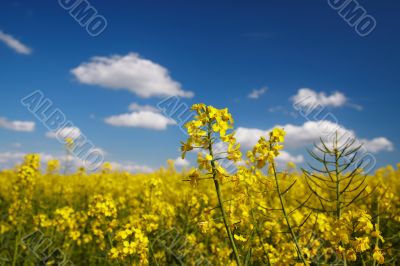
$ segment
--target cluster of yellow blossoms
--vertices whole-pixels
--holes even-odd
[[[13,184],[12,191],[12,196],[13,198],[12,203],[8,210],[8,219],[13,225],[17,225],[22,224],[27,222],[24,214],[30,211],[31,207],[31,203],[33,195],[33,191],[35,182],[35,177],[38,173],[40,166],[40,160],[38,155],[27,155],[18,171],[17,178]]]
[[[196,148],[210,149],[210,145],[214,144],[218,137],[221,142],[228,144],[226,153],[229,160],[236,161],[240,161],[241,157],[240,144],[237,143],[233,132],[227,132],[233,128],[233,119],[227,108],[223,109],[218,109],[214,107],[201,104],[195,104],[192,108],[197,114],[192,121],[189,121],[185,126],[187,130],[189,137],[187,141],[183,143],[181,148],[182,152],[182,158],[185,158],[186,152],[190,151]],[[213,156],[209,154],[206,157],[207,161],[211,161]]]
[[[283,145],[280,144],[284,142],[284,138],[286,133],[283,129],[279,128],[274,128],[270,133],[270,139],[266,140],[263,136],[259,139],[257,144],[254,146],[252,150],[247,152],[247,156],[250,162],[255,164],[257,168],[262,168],[268,163],[271,168],[274,163],[274,158],[280,155],[279,151],[283,149]]]
[[[21,165],[0,172],[0,265],[35,265],[48,258],[38,258],[40,243],[36,243],[35,248],[20,244],[26,235],[39,231],[75,265],[271,265],[399,265],[400,234],[400,164],[397,169],[390,166],[378,170],[364,181],[368,187],[363,194],[372,193],[361,200],[345,206],[339,216],[328,208],[326,212],[315,207],[321,206],[320,198],[312,197],[308,198],[310,194],[305,175],[292,164],[286,167],[277,161],[283,148],[285,133],[283,129],[275,129],[260,139],[247,154],[247,159],[243,162],[239,144],[236,142],[232,116],[227,110],[199,104],[192,107],[197,116],[187,124],[188,138],[182,145],[183,157],[195,149],[199,150],[196,167],[178,172],[170,160],[167,166],[151,173],[131,173],[114,170],[110,163],[105,163],[99,172],[88,173],[82,168],[67,174],[60,174],[61,167],[59,161],[48,161],[47,167],[40,167],[39,155],[28,155]],[[318,187],[319,183],[314,187],[326,200],[333,196]],[[232,172],[229,163],[238,164],[237,170]],[[350,191],[344,200],[348,202],[353,197]],[[192,186],[186,185],[182,180],[189,181]]]
[[[144,232],[139,229],[134,227],[130,224],[126,224],[122,230],[116,233],[115,240],[118,244],[114,247],[112,247],[109,254],[112,259],[121,259],[123,260],[129,256],[134,256],[139,261],[143,264],[148,264],[148,259],[149,241],[147,237]]]

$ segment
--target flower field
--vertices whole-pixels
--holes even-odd
[[[235,139],[232,115],[226,110],[199,104],[192,107],[197,116],[185,125],[189,136],[181,143],[182,157],[197,151],[197,166],[178,172],[170,160],[168,166],[151,173],[131,173],[114,170],[107,161],[98,171],[90,173],[81,168],[72,173],[61,174],[63,166],[57,161],[51,161],[42,166],[38,154],[27,155],[23,163],[12,169],[0,171],[0,265],[400,265],[400,165],[396,168],[389,166],[377,170],[373,173],[365,173],[359,154],[360,147],[352,140],[343,140],[336,132],[331,139],[321,140],[310,152],[310,166],[303,169],[292,164],[279,168],[275,161],[284,147],[285,129],[275,128],[266,138],[262,137],[251,151],[243,152]],[[237,165],[234,172],[226,165]]]

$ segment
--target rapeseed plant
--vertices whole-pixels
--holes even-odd
[[[49,161],[42,173],[39,155],[28,155],[20,166],[0,172],[0,265],[36,265],[40,263],[67,263],[66,259],[52,257],[53,250],[34,249],[20,240],[38,230],[75,265],[316,265],[398,265],[400,261],[400,165],[384,167],[369,175],[364,173],[361,162],[356,160],[359,149],[352,141],[344,143],[337,134],[331,143],[325,140],[310,152],[319,166],[314,164],[299,172],[292,163],[286,169],[276,163],[284,147],[285,130],[278,128],[261,138],[243,160],[240,145],[236,142],[232,116],[228,110],[199,104],[192,107],[197,116],[187,123],[188,139],[182,143],[182,157],[195,150],[199,151],[196,167],[178,172],[171,161],[164,167],[151,173],[130,173],[113,169],[111,163],[105,163],[98,172],[88,172],[83,168],[73,170],[67,161],[65,166],[55,160]],[[234,172],[225,163],[237,164]],[[46,246],[39,241],[37,248]],[[182,185],[182,180],[187,181],[190,185]],[[59,172],[67,167],[66,173]]]
[[[237,264],[241,265],[239,254],[235,242],[234,236],[231,231],[231,225],[225,209],[220,187],[227,175],[226,170],[217,161],[222,159],[223,154],[214,154],[214,146],[218,140],[228,144],[227,154],[226,159],[236,162],[241,160],[240,145],[236,143],[233,133],[228,132],[233,126],[233,120],[231,115],[227,109],[217,109],[211,106],[207,106],[203,104],[195,104],[192,108],[197,114],[192,121],[188,122],[185,126],[189,135],[188,141],[182,144],[182,159],[184,159],[186,152],[196,149],[204,150],[206,154],[199,153],[198,160],[199,170],[204,171],[206,176],[210,175],[215,185],[215,189],[218,200],[218,205],[221,212],[225,227],[226,232]],[[199,174],[195,171],[190,177],[190,181],[192,185],[197,183]]]

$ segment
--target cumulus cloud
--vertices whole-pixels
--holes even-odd
[[[1,168],[10,168],[18,164],[21,164],[26,154],[31,154],[31,152],[0,152],[0,158]],[[67,160],[71,166],[76,167],[82,166],[83,164],[80,160],[70,155],[55,155],[43,152],[39,152],[41,153],[35,153],[40,155],[42,166],[45,166],[46,163],[51,160],[59,160],[63,165]]]
[[[243,147],[248,149],[252,147],[257,143],[258,139],[262,136],[266,136],[268,135],[268,131],[260,130],[262,129],[252,128],[248,128],[241,127],[237,128],[236,133],[235,135],[237,140],[241,145]]]
[[[184,167],[186,167],[190,165],[190,162],[188,161],[189,160],[183,159],[180,157],[179,157],[174,160],[173,161],[175,166]]]
[[[392,151],[394,150],[394,146],[392,142],[390,142],[387,138],[383,137],[379,137],[371,140],[363,139],[361,141],[366,149],[372,153],[377,153],[381,151]]]
[[[64,169],[65,166],[68,165],[68,171],[73,171],[81,167],[85,167],[85,163],[77,157],[72,155],[60,154],[54,154],[43,152],[21,152],[0,152],[0,169],[14,168],[14,166],[22,163],[25,155],[34,153],[40,155],[41,165],[43,170],[46,169],[47,162],[51,160],[58,160],[61,164],[61,169]],[[154,170],[152,168],[145,165],[141,165],[131,162],[111,162],[115,170],[118,170],[132,172],[151,172]],[[106,154],[106,152],[99,148],[97,149]]]
[[[15,38],[11,35],[7,34],[0,30],[0,41],[6,44],[7,46],[15,51],[20,54],[28,55],[32,53],[32,49],[22,43]]]
[[[56,138],[63,139],[70,138],[74,140],[79,138],[81,135],[82,134],[79,128],[75,127],[65,127],[53,132],[53,131],[45,133],[48,138]]]
[[[306,88],[302,88],[298,90],[297,94],[291,97],[293,104],[298,107],[304,107],[312,109],[316,108],[317,106],[330,107],[339,107],[343,106],[348,103],[348,99],[343,93],[339,92],[335,92],[328,96],[325,92],[317,92],[313,90]]]
[[[149,111],[157,113],[155,112],[160,112],[160,110],[153,106],[147,105],[140,105],[136,103],[131,103],[128,108],[130,112],[131,111]]]
[[[330,141],[337,131],[339,136],[343,136],[341,140],[348,139],[352,139],[356,138],[354,131],[347,129],[342,126],[327,120],[322,120],[318,121],[308,121],[301,125],[300,126],[289,124],[278,126],[284,128],[287,133],[285,143],[288,147],[295,148],[300,147],[316,142],[318,142],[321,137],[325,140]]]
[[[110,162],[114,170],[131,172],[134,173],[138,172],[143,173],[147,173],[152,172],[155,170],[150,167],[145,165],[140,165],[133,162],[121,162],[123,163],[117,162]]]
[[[259,89],[253,89],[251,93],[248,96],[248,98],[253,99],[257,99],[267,91],[267,88],[265,87],[263,87]]]
[[[0,152],[0,163],[3,164],[8,164],[20,161],[24,157],[25,153],[19,152]]]
[[[285,164],[291,162],[296,164],[303,163],[304,161],[304,157],[301,155],[299,155],[295,156],[286,151],[281,151],[279,156],[276,159],[277,162],[281,164]]]
[[[157,130],[166,130],[168,125],[175,125],[176,123],[175,121],[159,113],[150,111],[138,111],[134,112],[117,115],[112,116],[105,118],[105,122],[113,126],[126,127],[134,127],[150,129]]]
[[[285,140],[285,147],[290,149],[293,148],[305,147],[311,144],[318,142],[321,137],[329,142],[337,131],[339,136],[341,136],[340,141],[344,142],[348,139],[357,139],[355,132],[333,122],[325,120],[319,121],[308,121],[299,126],[291,124],[282,125],[278,125],[272,128],[278,127],[284,128],[287,134]],[[254,128],[249,128],[239,127],[236,132],[236,137],[243,147],[250,148],[255,145],[255,144],[261,136],[268,137],[268,134],[273,128],[265,130]],[[376,153],[382,151],[389,151],[393,150],[393,145],[387,138],[379,137],[371,140],[365,139],[361,139],[356,142],[364,143],[364,148],[373,153]]]
[[[317,122],[313,121],[309,121],[299,126],[290,124],[282,125],[278,125],[274,127],[279,127],[284,128],[287,134],[285,140],[285,146],[289,148],[296,148],[308,145],[319,140],[319,138],[329,135],[336,131],[341,135],[345,134],[354,137],[354,132],[343,128],[332,122],[323,120]],[[239,142],[244,146],[248,148],[254,146],[258,139],[262,136],[268,137],[268,134],[273,128],[265,130],[254,128],[247,128],[239,127],[237,131],[236,136]]]
[[[142,58],[137,53],[130,53],[124,56],[116,55],[108,57],[94,57],[88,62],[83,63],[79,66],[71,70],[72,74],[76,77],[79,82],[91,85],[97,85],[105,88],[117,90],[127,90],[141,97],[146,98],[155,96],[160,97],[170,96],[193,97],[193,92],[183,90],[181,84],[171,78],[168,70],[164,67],[152,61]]]
[[[10,130],[24,132],[30,132],[34,131],[35,127],[35,123],[31,121],[22,121],[14,120],[16,121],[11,121],[6,118],[2,117],[0,117],[0,128],[4,128]]]

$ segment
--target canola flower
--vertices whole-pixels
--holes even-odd
[[[98,172],[90,173],[81,168],[65,173],[59,173],[64,166],[57,161],[49,161],[45,167],[41,167],[39,155],[28,155],[20,166],[0,172],[0,265],[37,265],[41,260],[61,265],[68,259],[75,265],[278,265],[399,265],[400,235],[400,163],[397,167],[387,166],[364,178],[362,171],[340,172],[337,177],[311,170],[299,171],[292,163],[285,168],[279,167],[276,161],[284,148],[285,131],[278,128],[261,138],[243,159],[240,147],[235,138],[232,115],[226,110],[200,104],[192,107],[197,116],[186,125],[189,135],[181,147],[183,157],[195,150],[199,151],[196,167],[178,172],[172,162],[152,173],[131,173],[114,170],[110,163],[105,163]],[[51,240],[53,249],[33,253],[29,243],[23,242],[24,237],[38,230],[47,238]],[[238,164],[236,172],[230,172],[225,166],[224,161]],[[347,190],[338,199],[335,184],[336,177],[340,185],[340,191]],[[56,256],[55,249],[62,251],[64,256]],[[356,189],[361,181],[364,186]]]
[[[226,159],[236,162],[241,160],[240,146],[234,137],[234,133],[228,133],[228,130],[233,129],[233,119],[227,108],[223,109],[218,109],[212,106],[207,106],[204,104],[195,104],[192,108],[197,114],[194,119],[185,125],[188,131],[189,137],[186,143],[182,143],[182,159],[184,159],[186,152],[190,151],[196,148],[201,149],[206,152],[205,156],[201,153],[198,154],[198,160],[199,170],[204,172],[212,177],[214,184],[219,206],[227,235],[229,239],[231,247],[235,257],[236,264],[241,265],[241,260],[235,242],[235,238],[231,230],[231,225],[225,209],[220,187],[228,173],[218,162],[221,158],[214,154],[214,146],[217,140],[228,144]],[[196,185],[198,181],[198,173],[194,172],[190,177],[190,181],[192,185]]]
[[[268,141],[263,137],[260,138],[258,142],[251,151],[250,150],[247,154],[250,162],[256,165],[256,167],[261,169],[266,165],[268,165],[268,174],[274,177],[275,182],[275,186],[278,196],[280,203],[280,209],[283,215],[289,232],[291,236],[296,249],[297,255],[300,261],[305,265],[307,265],[306,261],[303,255],[303,250],[301,249],[296,236],[292,227],[293,227],[289,219],[289,215],[286,207],[284,201],[283,196],[286,192],[282,192],[280,183],[279,178],[277,174],[275,162],[275,158],[279,156],[280,152],[283,148],[283,144],[286,133],[283,129],[279,128],[275,128],[269,133],[269,137],[270,137]],[[290,189],[291,187],[287,188]]]

